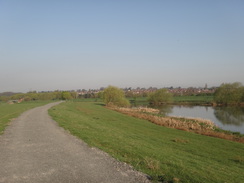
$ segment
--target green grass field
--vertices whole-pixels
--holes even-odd
[[[7,126],[11,119],[18,117],[20,114],[29,109],[39,106],[49,103],[51,102],[49,101],[36,101],[34,102],[23,102],[18,104],[14,104],[0,103],[0,134],[2,134],[6,126]]]
[[[174,96],[172,101],[169,103],[178,105],[176,104],[182,105],[180,104],[193,105],[202,105],[207,104],[213,102],[213,96]],[[148,97],[139,97],[137,98],[127,98],[132,104],[133,105],[149,105],[147,98]]]
[[[212,102],[213,100],[213,96],[176,96],[174,97],[173,98],[173,102],[187,102],[192,103],[190,102],[197,103],[205,103]]]
[[[130,164],[136,169],[150,175],[154,181],[203,183],[207,182],[212,183],[228,182],[237,183],[243,182],[244,178],[244,144],[229,141],[200,135],[183,131],[168,128],[155,125],[147,121],[131,117],[105,108],[102,103],[88,102],[66,102],[54,107],[49,110],[49,114],[65,129],[82,139],[91,146],[95,146],[107,152],[117,159]]]

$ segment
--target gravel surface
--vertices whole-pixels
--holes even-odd
[[[107,154],[97,149],[87,146],[84,142],[73,136],[58,126],[56,122],[51,119],[47,111],[52,106],[59,104],[59,102],[32,109],[24,113],[19,117],[11,122],[10,126],[5,130],[4,134],[0,136],[0,183],[7,183],[76,183],[76,182],[83,183],[137,183],[150,182],[145,175],[132,169],[129,165],[117,161]]]

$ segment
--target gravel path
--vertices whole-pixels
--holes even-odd
[[[19,117],[11,122],[11,124],[0,137],[0,183],[7,183],[76,183],[76,182],[83,183],[122,183],[149,182],[145,175],[139,172],[134,171],[131,167],[124,163],[119,162],[112,158],[107,154],[95,148],[88,147],[84,142],[71,135],[56,124],[48,115],[47,110],[58,103],[53,103],[32,109],[24,113]]]

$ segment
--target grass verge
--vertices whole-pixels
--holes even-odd
[[[38,101],[32,102],[33,101],[29,102],[23,102],[18,104],[14,104],[0,103],[0,133],[1,135],[8,124],[11,120],[12,119],[17,117],[22,113],[27,110],[32,108],[46,104],[52,102],[50,101]]]
[[[165,182],[192,182],[196,183],[209,182],[213,183],[222,182],[228,182],[241,183],[244,179],[243,171],[244,167],[243,160],[244,148],[244,144],[229,141],[221,139],[204,136],[197,134],[159,126],[148,122],[147,120],[139,119],[104,108],[103,103],[81,102],[66,102],[54,107],[49,110],[49,114],[64,128],[80,138],[90,145],[100,148],[114,157],[119,160],[131,164],[134,168],[151,176],[154,181]]]

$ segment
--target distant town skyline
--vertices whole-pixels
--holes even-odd
[[[208,87],[208,86],[206,83],[205,86],[195,87],[189,86],[191,87],[180,87],[182,86],[175,87],[171,86],[165,87],[152,87],[154,86],[146,87],[119,87],[114,85],[111,85],[117,87],[125,91],[129,91],[144,90],[151,90],[164,89],[168,89],[169,91],[184,90],[195,90],[195,91],[199,90],[204,91],[206,88],[209,92],[209,90],[214,90],[220,86],[214,86]],[[81,92],[87,93],[92,92],[92,93],[102,91],[109,86],[103,87],[102,85],[102,87],[94,88],[84,88],[74,89],[58,90],[60,89],[52,90],[44,90],[40,91],[36,90],[31,90],[24,92],[19,92],[21,93],[32,93],[38,92],[36,93],[50,92],[61,91],[78,92],[78,93]],[[0,94],[9,93],[18,93],[18,92],[8,91],[6,92],[0,92]]]
[[[218,87],[212,87],[208,88],[206,84],[204,87],[189,87],[185,88],[179,87],[167,87],[163,88],[166,89],[171,93],[174,95],[193,95],[210,94],[210,95],[214,93]],[[44,91],[31,91],[25,92],[26,94],[31,93],[50,93],[59,91],[60,92],[67,92],[76,93],[76,96],[79,97],[91,98],[96,97],[98,97],[94,95],[100,92],[104,91],[105,87],[99,87],[101,88],[93,89],[87,89],[67,90]],[[140,96],[148,96],[147,94],[154,92],[159,89],[163,89],[162,88],[152,87],[144,88],[146,87],[137,87],[133,88],[131,87],[128,87],[124,88],[119,88],[124,91],[124,92],[127,97]],[[17,94],[19,93],[12,92],[0,92],[0,96],[11,96]]]
[[[206,83],[209,87],[218,86],[223,83],[244,82],[244,10],[244,1],[238,0],[234,1],[224,0],[187,1],[154,0],[150,1],[144,0],[127,0],[121,1],[101,0],[88,1],[72,0],[68,1],[62,0],[44,1],[14,0],[0,0],[0,92],[10,91],[16,92],[66,90],[87,89],[94,89],[111,85],[122,88],[129,87],[155,87],[159,88],[168,87],[204,87]]]

